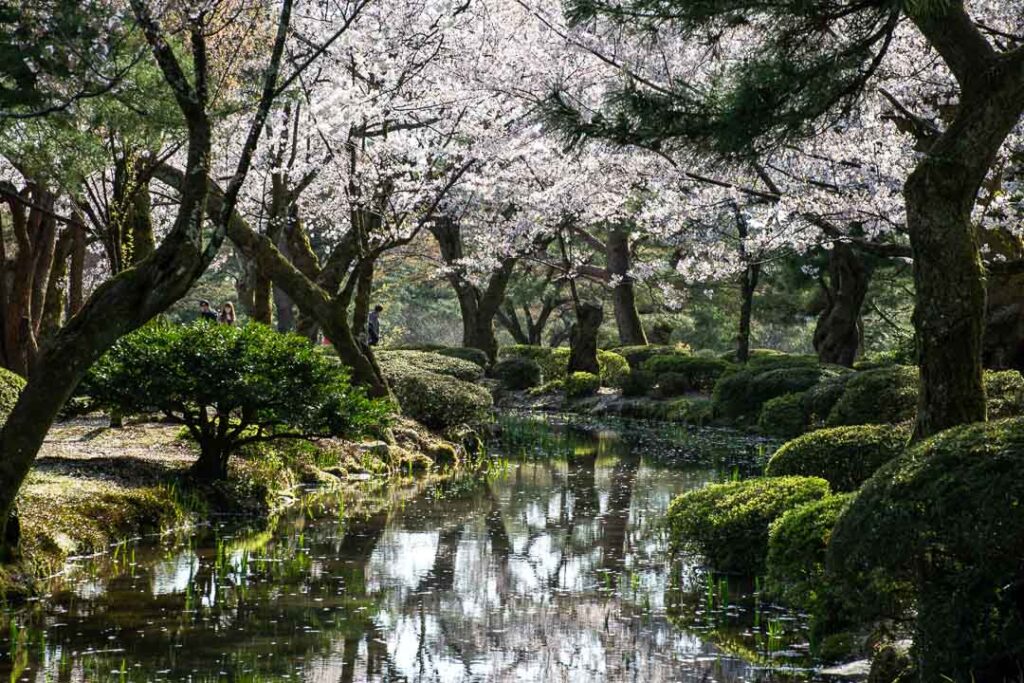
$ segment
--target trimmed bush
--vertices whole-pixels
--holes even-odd
[[[918,369],[911,366],[890,366],[855,373],[848,382],[844,391],[827,418],[827,425],[832,426],[889,423],[894,424],[911,420],[915,417],[918,393]]]
[[[684,354],[672,353],[655,355],[643,363],[643,371],[653,376],[660,385],[664,376],[668,374],[676,375],[675,384],[679,389],[678,393],[693,391],[709,392],[716,382],[732,365],[722,359]]]
[[[555,348],[529,345],[511,345],[500,348],[499,359],[524,358],[535,361],[541,368],[543,382],[549,382],[566,378],[570,350],[566,347]],[[629,373],[629,365],[625,358],[610,351],[599,350],[597,354],[602,384],[612,387],[621,387],[627,380]]]
[[[571,399],[580,398],[596,394],[601,384],[599,377],[591,373],[583,372],[574,372],[563,380],[566,397]]]
[[[393,366],[397,364],[405,364],[420,370],[453,377],[468,382],[475,382],[483,377],[483,369],[475,363],[450,356],[445,356],[438,353],[412,350],[383,350],[377,352],[376,356],[384,371],[388,372],[386,366]]]
[[[783,438],[792,438],[803,433],[807,425],[803,404],[803,394],[797,394],[791,393],[768,400],[762,406],[758,423],[760,431],[765,435]]]
[[[782,477],[778,478],[759,478],[711,485],[684,493],[670,503],[667,520],[674,548],[700,552],[717,571],[756,574],[763,569],[767,553],[770,524],[789,509],[829,496],[829,485],[824,479],[803,477]]]
[[[692,388],[689,379],[687,375],[681,373],[671,372],[667,372],[657,376],[657,381],[652,395],[658,398],[668,398],[681,396],[691,392]]]
[[[409,345],[397,347],[392,347],[392,350],[403,350],[422,351],[455,358],[472,362],[482,368],[487,368],[490,364],[487,355],[483,350],[470,347],[459,347],[439,345],[423,344],[417,345]]]
[[[791,440],[778,449],[769,460],[766,469],[766,476],[812,476],[827,479],[834,491],[852,491],[857,489],[874,474],[877,469],[899,455],[903,450],[909,437],[909,428],[889,425],[858,425],[817,430]]]
[[[826,579],[842,590],[862,613],[876,614],[881,606],[897,608],[888,597],[901,585],[911,586],[917,607],[897,616],[916,615],[914,647],[922,681],[1014,680],[1024,663],[1024,555],[1024,476],[1024,417],[993,422],[972,424],[947,430],[919,444],[880,469],[840,517],[828,549]]]
[[[1017,370],[1009,370],[1005,371],[986,371],[984,377],[987,398],[988,418],[992,420],[1016,416],[1024,414],[1024,378]]]
[[[767,563],[767,584],[769,591],[793,605],[809,608],[814,605],[817,592],[822,589],[827,546],[841,512],[855,494],[848,493],[829,496],[788,510],[772,523],[769,532]]]
[[[523,390],[538,386],[541,382],[542,373],[539,365],[533,360],[522,358],[512,358],[497,362],[493,369],[493,376],[501,381],[502,385],[507,389],[514,390]]]
[[[23,378],[15,373],[0,367],[0,426],[4,423],[17,401],[21,391],[24,387],[26,382]]]
[[[689,425],[702,426],[709,424],[713,417],[713,406],[711,400],[703,397],[686,397],[671,402],[666,413],[666,419],[675,422],[682,422]]]
[[[623,397],[639,397],[647,395],[654,387],[654,378],[641,370],[632,370],[627,376],[623,382],[621,389]]]
[[[610,350],[626,359],[631,369],[636,370],[640,369],[643,363],[650,358],[656,355],[665,354],[690,354],[690,348],[684,344],[678,344],[674,346],[650,344],[641,346],[627,346],[612,348]]]
[[[752,370],[744,370],[722,376],[715,385],[713,394],[717,414],[732,419],[758,415],[762,405],[770,399],[790,393],[801,393],[823,380],[846,371],[832,366],[817,366],[796,365],[759,372]]]
[[[803,393],[803,409],[808,424],[816,427],[823,426],[833,408],[844,392],[849,381],[856,373],[846,372],[833,377],[826,378]]]
[[[255,322],[241,327],[200,323],[185,326],[150,324],[122,338],[94,365],[84,382],[85,391],[100,405],[127,413],[158,412],[182,422],[200,447],[200,456],[192,469],[200,478],[226,479],[230,455],[243,445],[281,438],[303,438],[359,435],[382,430],[391,407],[384,402],[368,400],[361,388],[351,386],[346,368],[323,354],[303,336],[279,333]]]
[[[741,366],[744,370],[763,371],[785,367],[806,366],[818,366],[819,362],[816,356],[800,354],[790,354],[772,349],[759,349],[751,349],[746,365]],[[731,351],[720,356],[720,358],[734,364],[737,363],[735,351]]]
[[[462,424],[474,424],[485,420],[489,415],[493,402],[490,393],[481,386],[446,375],[426,371],[409,364],[402,363],[383,366],[385,374],[400,404],[402,413],[432,429],[443,430]]]

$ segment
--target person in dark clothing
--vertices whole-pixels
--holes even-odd
[[[369,315],[368,320],[367,338],[369,346],[375,346],[379,344],[380,340],[380,322],[379,315],[383,310],[383,306],[378,303],[373,309]]]
[[[217,314],[211,310],[210,303],[206,300],[200,300],[199,303],[200,313],[199,315],[201,320],[205,320],[213,322],[217,322],[218,318]]]

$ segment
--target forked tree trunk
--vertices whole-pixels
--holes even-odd
[[[624,345],[646,345],[648,342],[636,304],[635,284],[629,273],[631,265],[631,256],[628,231],[621,228],[614,228],[608,233],[606,253],[608,272],[619,281],[612,289],[613,308],[620,342]]]
[[[597,342],[599,329],[603,321],[603,309],[599,306],[588,303],[582,303],[576,306],[576,321],[572,326],[570,333],[570,356],[568,364],[568,372],[588,372],[598,376],[600,372],[597,356],[598,346]]]
[[[870,273],[862,258],[851,245],[841,242],[835,242],[829,256],[829,285],[826,289],[827,305],[818,318],[813,341],[820,362],[852,367],[860,347],[860,315],[870,279]]]

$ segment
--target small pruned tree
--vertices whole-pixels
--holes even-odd
[[[238,327],[200,322],[189,326],[149,325],[120,340],[93,368],[83,388],[98,404],[130,413],[158,412],[182,422],[201,449],[192,472],[201,479],[225,479],[230,454],[246,444],[289,438],[300,439],[363,435],[384,428],[390,409],[388,402],[368,399],[363,390],[350,384],[348,371],[335,360],[321,353],[303,336],[279,333],[259,323]]]

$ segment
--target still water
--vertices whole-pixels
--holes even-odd
[[[725,432],[690,432],[623,423],[599,430],[527,418],[505,419],[504,437],[492,445],[488,466],[479,474],[368,485],[332,495],[313,495],[264,531],[244,531],[226,522],[176,543],[139,541],[83,563],[42,602],[4,613],[0,643],[0,681],[660,681],[805,680],[807,628],[799,617],[760,602],[757,582],[707,575],[696,558],[670,560],[661,520],[672,497],[692,487],[757,470],[766,447]]]

